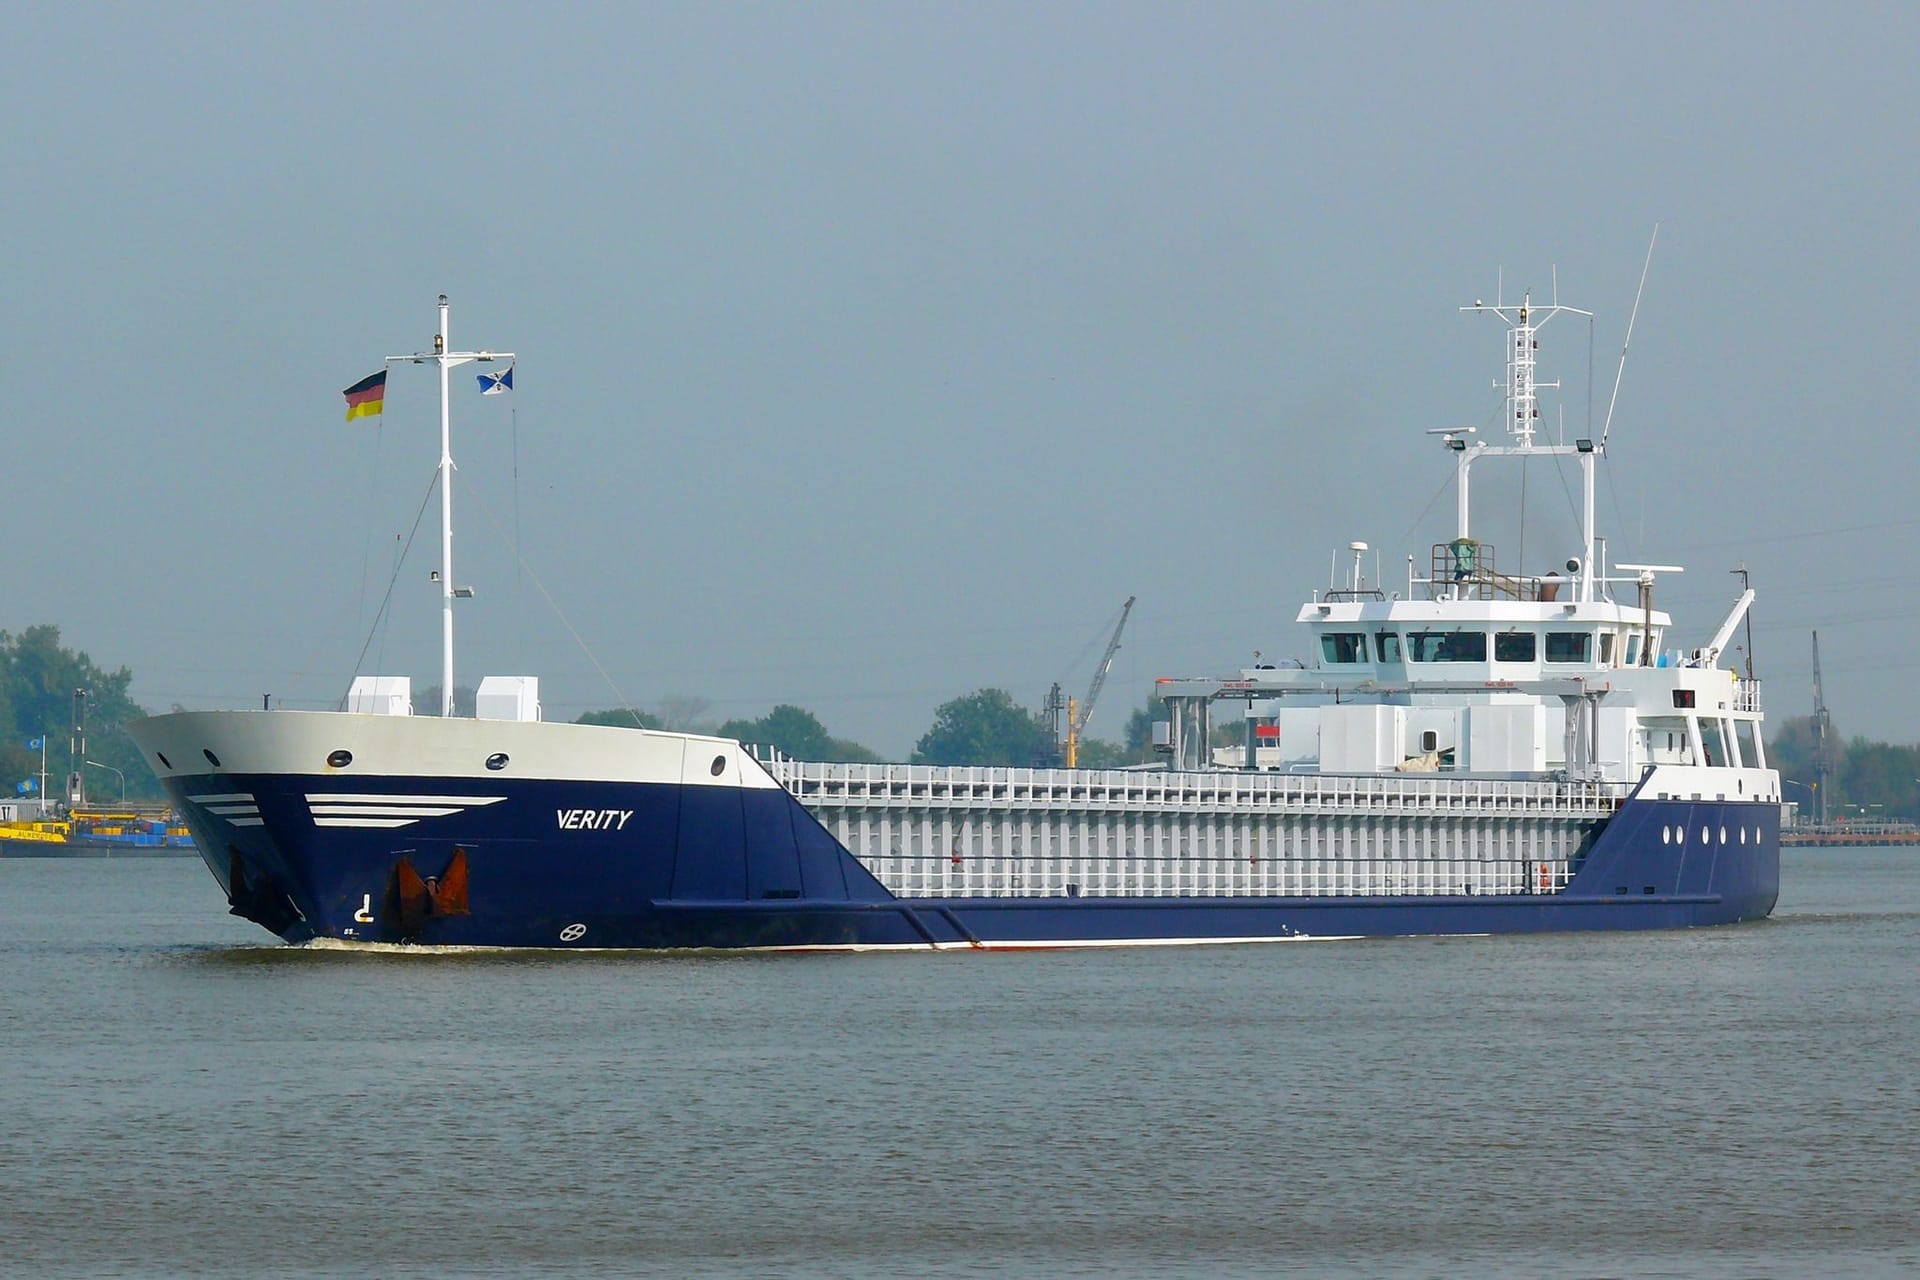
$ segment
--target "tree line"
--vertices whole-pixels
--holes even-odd
[[[93,803],[162,801],[165,795],[124,728],[148,712],[130,699],[131,669],[104,669],[84,653],[63,646],[57,625],[35,625],[16,633],[0,631],[0,798],[34,798],[41,791],[42,741],[50,800],[63,800],[70,770],[75,690],[87,690],[85,784]],[[909,764],[1028,766],[1057,762],[1058,750],[1043,716],[1000,688],[982,688],[942,703],[909,756]],[[812,711],[783,702],[762,716],[713,721],[702,698],[663,698],[653,710],[618,708],[587,712],[576,722],[703,732],[774,748],[797,759],[878,763],[880,754],[857,742],[834,736]],[[1920,821],[1920,745],[1898,745],[1856,737],[1835,745],[1829,809],[1831,814]],[[1768,762],[1787,780],[1786,798],[1800,803],[1805,814],[1816,812],[1816,738],[1811,716],[1778,721],[1767,741]],[[1151,728],[1160,704],[1152,698],[1132,711],[1118,740],[1087,739],[1078,747],[1081,767],[1110,768],[1155,762]],[[456,688],[456,711],[472,715],[472,690]],[[416,701],[416,707],[438,707],[438,689],[428,688]]]
[[[1831,819],[1848,818],[1920,820],[1920,746],[1891,744],[1858,736],[1833,745],[1833,773],[1826,805]],[[1802,816],[1810,820],[1817,816],[1819,779],[1817,729],[1813,716],[1782,720],[1767,742],[1768,764],[1782,775],[1784,799],[1799,804]]]
[[[1042,714],[1020,704],[1003,688],[983,688],[945,702],[936,709],[932,725],[919,737],[907,763],[935,765],[1030,766],[1058,763],[1059,749]],[[671,713],[622,708],[591,711],[576,719],[580,723],[704,732],[774,749],[794,758],[835,762],[880,762],[883,757],[860,743],[832,736],[813,713],[793,704],[780,704],[762,717],[713,723],[700,717],[706,705],[696,699],[677,699]],[[1152,762],[1153,703],[1132,712],[1120,741],[1085,739],[1078,746],[1080,767],[1107,768]]]
[[[95,664],[88,654],[62,646],[58,626],[36,624],[16,634],[0,630],[0,799],[35,800],[41,796],[44,749],[46,799],[64,802],[68,777],[74,766],[75,690],[85,690],[86,766],[82,770],[87,796],[95,805],[110,805],[123,798],[129,802],[154,803],[164,799],[161,787],[123,727],[147,713],[128,696],[133,674],[125,665],[109,672]]]
[[[937,707],[932,725],[916,742],[909,764],[1014,766],[1059,763],[1044,716],[1021,705],[1005,689],[985,688],[953,699]],[[1837,746],[1829,808],[1834,817],[1847,813],[1892,819],[1920,820],[1920,745],[1898,745],[1857,737]],[[784,703],[765,716],[715,725],[624,710],[592,712],[582,722],[702,731],[774,748],[797,758],[827,761],[875,761],[881,757],[859,744],[831,737],[812,712]],[[1785,719],[1767,742],[1768,763],[1786,778],[1785,799],[1801,802],[1803,813],[1814,813],[1813,792],[1817,778],[1812,717]],[[1165,714],[1156,698],[1131,712],[1119,741],[1092,739],[1081,742],[1078,755],[1081,768],[1114,768],[1155,762],[1151,725]],[[1216,728],[1216,745],[1237,745],[1239,728],[1231,724]]]

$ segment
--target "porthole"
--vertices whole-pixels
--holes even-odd
[[[1662,839],[1663,845],[1671,844],[1673,837],[1672,827],[1663,825],[1662,830]]]
[[[1719,842],[1724,845],[1729,842],[1728,830],[1723,826],[1719,830]]]
[[[1747,842],[1747,829],[1743,828],[1739,828],[1739,842],[1744,846]]]
[[[500,771],[506,767],[509,757],[505,752],[497,752],[488,756],[484,762],[485,768],[491,771]]]
[[[723,756],[716,756],[713,760],[710,769],[712,775],[718,777],[725,771],[726,765],[726,758]]]
[[[1702,826],[1701,842],[1704,844],[1711,844],[1711,833],[1709,828]]]
[[[222,768],[219,758],[209,749],[203,749],[203,755],[208,762],[216,769]]]
[[[347,767],[352,763],[353,757],[351,752],[343,749],[332,751],[327,757],[326,763],[330,767],[336,769],[342,769]]]
[[[163,767],[169,770],[173,767],[164,753],[156,752],[156,756]]]
[[[1676,838],[1678,843],[1682,845],[1686,844],[1687,828],[1683,825],[1676,828]]]

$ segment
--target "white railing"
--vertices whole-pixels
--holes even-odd
[[[814,763],[768,758],[768,768],[888,890],[902,896],[1345,896],[1555,893],[1566,887],[1588,832],[1615,809],[1631,788],[1621,784],[1444,777],[1087,771]]]
[[[759,756],[774,779],[805,803],[897,808],[1252,812],[1361,812],[1385,815],[1511,812],[1603,816],[1616,809],[1633,787],[1629,783],[1496,779],[1426,774],[1336,775],[1217,770],[1193,772],[1053,769],[802,762],[769,753]]]

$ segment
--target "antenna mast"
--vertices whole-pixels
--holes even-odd
[[[1535,308],[1527,291],[1518,307],[1506,305],[1498,293],[1492,306],[1481,301],[1459,308],[1461,313],[1481,312],[1494,314],[1508,324],[1506,375],[1506,429],[1513,443],[1496,447],[1483,442],[1468,443],[1463,432],[1445,432],[1445,444],[1457,454],[1458,540],[1470,540],[1469,470],[1482,457],[1526,457],[1538,455],[1577,455],[1582,468],[1584,501],[1582,517],[1583,554],[1575,589],[1578,602],[1594,599],[1595,495],[1595,458],[1605,447],[1583,437],[1572,445],[1538,445],[1533,442],[1539,416],[1538,391],[1559,387],[1559,382],[1538,383],[1536,375],[1539,330],[1563,311],[1592,318],[1593,313],[1557,303],[1557,271],[1554,302]]]
[[[433,341],[433,351],[386,357],[386,363],[435,363],[439,366],[441,443],[438,478],[442,501],[441,567],[435,576],[441,588],[443,621],[441,716],[450,717],[454,714],[454,675],[453,600],[473,596],[471,587],[454,588],[452,567],[451,478],[454,469],[450,446],[450,369],[464,363],[514,359],[514,353],[482,351],[455,352],[449,349],[449,298],[443,293],[438,298],[438,328]]]

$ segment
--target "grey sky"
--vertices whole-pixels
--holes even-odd
[[[1050,679],[1081,689],[1123,597],[1141,598],[1092,731],[1111,735],[1159,675],[1209,674],[1305,650],[1292,616],[1348,540],[1380,545],[1389,586],[1451,526],[1450,467],[1425,428],[1494,420],[1501,330],[1454,311],[1505,282],[1596,311],[1593,401],[1603,412],[1650,230],[1662,227],[1615,422],[1601,514],[1615,557],[1687,564],[1661,587],[1684,644],[1703,641],[1732,602],[1736,562],[1753,570],[1759,667],[1774,715],[1805,713],[1814,627],[1839,728],[1905,742],[1919,738],[1914,414],[1919,9],[1912,6],[452,6],[13,6],[3,64],[9,493],[0,516],[11,558],[0,628],[50,621],[102,663],[131,665],[146,706],[330,705],[346,684],[437,454],[431,371],[396,369],[384,419],[345,425],[339,389],[432,337],[436,293],[453,297],[453,342],[520,353],[511,404],[456,382],[456,576],[479,592],[459,613],[461,683],[495,671],[539,674],[550,719],[615,702],[567,624],[634,701],[697,694],[725,717],[797,701],[838,733],[903,756],[942,700],[991,683],[1036,707]],[[439,679],[431,511],[362,669]],[[1571,555],[1573,522],[1552,469],[1531,470],[1527,569]],[[1588,332],[1566,317],[1544,335],[1542,376],[1562,378],[1570,434],[1586,428]],[[562,624],[504,548],[516,518],[529,567],[566,613]],[[1518,528],[1495,533],[1503,567],[1517,558]]]

